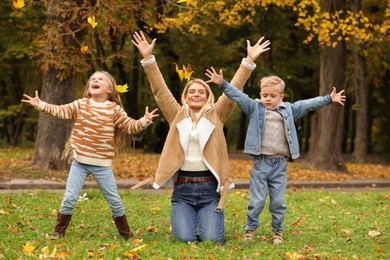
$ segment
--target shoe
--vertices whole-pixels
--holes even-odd
[[[126,240],[127,240],[134,237],[134,235],[130,230],[126,216],[127,215],[122,215],[124,216],[114,218],[114,221],[117,228],[121,236]]]
[[[50,238],[52,240],[56,240],[61,237],[63,237],[65,236],[65,232],[71,220],[72,216],[73,215],[65,215],[60,212],[58,212],[57,215],[57,219],[56,223],[55,228]]]
[[[279,244],[283,243],[282,232],[281,230],[273,230],[272,233],[272,238],[273,244]]]
[[[255,234],[255,230],[247,230],[246,229],[245,234],[243,239],[246,241],[254,240],[253,239]]]

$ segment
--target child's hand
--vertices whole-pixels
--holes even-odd
[[[261,37],[255,45],[253,46],[250,45],[250,41],[248,39],[247,42],[247,56],[246,61],[251,64],[263,53],[269,50],[271,48],[267,46],[271,45],[269,39],[262,43],[262,42],[264,39],[264,37]]]
[[[206,69],[206,71],[205,75],[211,79],[205,82],[208,83],[213,83],[219,86],[220,85],[222,84],[224,80],[223,75],[222,68],[219,72],[219,74],[217,74],[217,73],[213,67],[209,68],[211,69]]]
[[[346,96],[344,95],[342,95],[345,90],[341,90],[340,92],[336,93],[336,89],[337,88],[333,87],[333,90],[330,95],[332,100],[332,102],[337,103],[338,103],[344,106],[344,102],[346,101]]]
[[[154,118],[159,116],[159,114],[155,114],[158,110],[158,108],[155,109],[149,113],[149,109],[147,105],[145,108],[145,113],[144,117],[147,123],[153,123],[153,120]]]
[[[30,96],[26,95],[28,94],[23,94],[24,97],[28,99],[23,99],[20,101],[27,103],[28,103],[35,108],[37,108],[39,104],[40,101],[38,93],[38,90],[35,91],[35,96],[34,98]]]
[[[156,39],[153,39],[151,43],[149,44],[146,39],[142,31],[139,32],[141,33],[135,32],[133,35],[134,40],[132,40],[132,42],[138,49],[144,60],[148,60],[151,58],[153,49],[155,45]]]

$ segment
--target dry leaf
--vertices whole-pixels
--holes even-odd
[[[372,230],[368,232],[368,235],[371,237],[375,237],[380,235],[382,234],[378,231],[376,230]]]

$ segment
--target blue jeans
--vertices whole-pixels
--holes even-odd
[[[260,226],[260,219],[259,217],[265,205],[266,198],[269,192],[270,199],[269,210],[272,215],[271,225],[273,230],[283,230],[283,224],[286,211],[287,208],[284,201],[284,196],[287,184],[287,161],[285,157],[275,158],[263,156],[256,157],[251,171],[250,188],[250,199],[247,212],[247,222],[244,230],[254,230]]]
[[[186,183],[175,185],[171,201],[172,205],[171,222],[173,235],[180,240],[184,242],[190,242],[197,241],[197,236],[201,242],[207,240],[222,244],[224,241],[224,213],[215,211],[219,202],[220,194],[216,192],[217,186],[217,182],[197,182],[193,183]]]
[[[103,166],[97,166],[79,163],[77,160],[73,160],[70,170],[66,186],[66,190],[61,204],[60,211],[63,214],[67,215],[71,215],[80,195],[83,186],[88,175],[93,174],[94,177],[101,191],[110,208],[113,218],[123,216],[125,212],[123,204],[118,192],[116,181],[111,167]]]

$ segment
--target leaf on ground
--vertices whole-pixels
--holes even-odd
[[[370,230],[368,233],[369,236],[372,237],[380,236],[381,234],[379,231],[375,230]]]
[[[33,256],[35,255],[35,251],[36,245],[35,246],[33,242],[32,245],[30,241],[27,242],[27,243],[23,245],[23,249],[24,253],[28,256]]]

